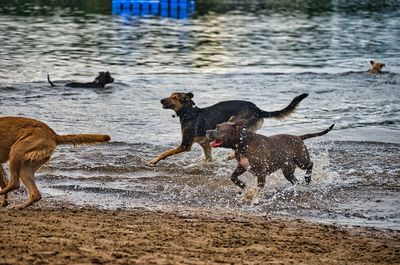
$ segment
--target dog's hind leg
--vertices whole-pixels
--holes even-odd
[[[3,189],[7,186],[6,177],[4,170],[1,164],[0,165],[0,188]],[[2,202],[0,202],[0,207],[4,207],[8,205],[7,194],[4,194],[4,197]]]
[[[10,207],[16,209],[22,209],[30,205],[39,200],[40,200],[41,196],[36,186],[34,179],[34,173],[45,163],[49,160],[52,153],[56,147],[54,140],[35,136],[35,133],[41,133],[38,131],[33,133],[22,139],[13,145],[10,152],[10,165],[11,179],[4,191],[8,192],[19,187],[20,179],[22,180],[28,190],[28,199],[23,203]]]
[[[21,160],[18,156],[16,157],[12,155],[11,157],[10,155],[10,179],[6,186],[0,190],[0,195],[5,195],[7,198],[7,194],[12,191],[19,188],[20,184],[19,174],[21,166]]]
[[[285,178],[293,185],[297,183],[298,181],[294,175],[295,169],[295,165],[290,164],[282,168],[282,172]]]
[[[47,162],[49,158],[45,158],[45,159],[38,161],[33,161],[25,160],[22,165],[22,167],[20,171],[20,178],[28,190],[28,197],[26,201],[20,204],[14,206],[11,208],[20,210],[25,208],[40,200],[42,196],[41,195],[36,185],[34,178],[34,174],[43,164]]]
[[[304,170],[306,170],[305,179],[305,181],[308,185],[311,181],[311,179],[313,164],[313,162],[311,162],[309,153],[305,145],[303,147],[299,149],[301,151],[297,153],[294,159],[295,164],[301,169]]]
[[[306,169],[305,180],[308,185],[311,181],[311,178],[313,166],[313,162],[310,161],[310,162],[307,168]]]
[[[313,166],[313,162],[310,161],[308,155],[307,158],[303,161],[300,159],[295,159],[296,164],[300,169],[305,170],[306,170],[305,179],[305,181],[308,185],[311,181],[311,178]]]
[[[203,150],[205,157],[205,162],[212,162],[212,149],[209,143],[210,142],[201,142],[203,143],[199,143]]]

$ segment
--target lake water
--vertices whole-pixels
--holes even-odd
[[[313,1],[256,1],[241,5],[231,1],[196,1],[193,15],[183,19],[155,16],[132,16],[113,12],[109,1],[65,1],[61,6],[54,6],[51,1],[2,1],[0,7],[0,115],[26,116],[44,121],[60,134],[75,133],[109,133],[113,139],[111,144],[79,147],[59,146],[49,163],[37,173],[38,184],[45,198],[113,209],[144,207],[155,210],[180,211],[206,209],[217,214],[222,212],[274,216],[286,216],[353,225],[361,225],[400,230],[400,5],[399,1]],[[234,99],[250,100],[265,110],[277,110],[287,105],[293,97],[302,93],[309,93],[294,115],[283,121],[266,119],[259,133],[269,135],[280,133],[300,134],[322,130],[336,122],[335,129],[327,135],[306,141],[315,165],[311,186],[300,184],[292,188],[280,172],[270,175],[259,205],[246,205],[228,176],[235,167],[234,161],[226,161],[228,150],[214,150],[215,162],[204,165],[201,148],[194,146],[191,152],[171,157],[152,167],[146,163],[161,152],[180,145],[180,121],[172,116],[172,111],[162,109],[159,100],[174,91],[189,91],[195,94],[194,100],[199,107],[209,106],[220,101]],[[116,82],[103,89],[66,88],[61,85],[68,81],[92,81],[98,71],[111,71]],[[386,63],[383,75],[368,75],[370,59]],[[246,173],[242,179],[251,184],[255,181],[252,175]],[[58,86],[50,87],[46,80],[48,73]],[[297,179],[303,179],[304,172],[296,171]]]

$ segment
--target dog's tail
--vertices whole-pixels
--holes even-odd
[[[48,81],[52,87],[56,87],[55,86],[51,81],[48,73],[47,78]]]
[[[328,133],[330,131],[331,131],[335,124],[332,124],[329,128],[321,132],[309,134],[307,134],[299,136],[302,140],[305,140],[306,139],[315,137],[324,135]]]
[[[281,110],[277,111],[267,112],[269,111],[261,111],[261,117],[264,118],[268,118],[283,119],[287,117],[294,112],[296,108],[301,101],[309,95],[306,93],[304,93],[294,98],[288,106]]]
[[[56,143],[59,144],[70,144],[74,145],[85,144],[92,144],[106,142],[110,141],[111,139],[109,135],[97,134],[77,134],[73,135],[57,135],[56,138]]]

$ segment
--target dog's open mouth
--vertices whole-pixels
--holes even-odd
[[[215,140],[211,142],[210,144],[211,148],[212,146],[213,148],[222,146],[223,142],[223,140]]]

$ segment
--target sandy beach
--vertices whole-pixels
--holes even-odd
[[[400,264],[400,233],[396,231],[380,230],[369,228],[352,228],[312,223],[301,220],[281,219],[252,216],[230,216],[224,213],[218,216],[203,212],[181,214],[149,211],[145,209],[113,211],[90,208],[79,208],[75,206],[62,206],[55,202],[48,201],[22,211],[0,210],[0,264],[323,264]]]
[[[57,1],[1,0],[0,8],[0,160],[10,184],[5,191],[15,187],[20,177],[20,189],[9,193],[9,205],[21,203],[28,197],[27,187],[37,195],[32,179],[32,172],[42,199],[26,209],[18,211],[0,207],[0,265],[137,264],[284,264],[363,265],[400,264],[400,22],[400,0],[364,1],[190,0],[169,1],[153,0],[69,0]],[[233,115],[246,120],[245,125],[237,124],[231,133],[237,141],[214,142],[211,157],[206,132],[229,120]],[[323,131],[333,124],[335,128],[327,134],[304,140],[308,153],[289,136],[278,136],[280,144],[276,144],[274,135],[305,135]],[[232,173],[242,171],[237,162],[249,170],[239,176],[248,189],[242,191],[232,180]],[[268,137],[254,145],[239,146],[238,142],[253,141],[255,135],[245,132],[257,129],[256,133]],[[109,134],[111,142],[96,141],[89,135],[74,138],[74,134]],[[33,119],[43,122],[47,126],[16,122],[8,116]],[[263,173],[267,175],[264,188],[256,193],[257,181]],[[233,151],[223,146],[236,148],[239,161],[227,159]],[[292,100],[306,94],[293,112]],[[307,184],[311,166],[308,155],[313,163],[311,182]],[[57,138],[46,126],[59,135],[70,135]],[[370,71],[378,62],[380,66]]]

